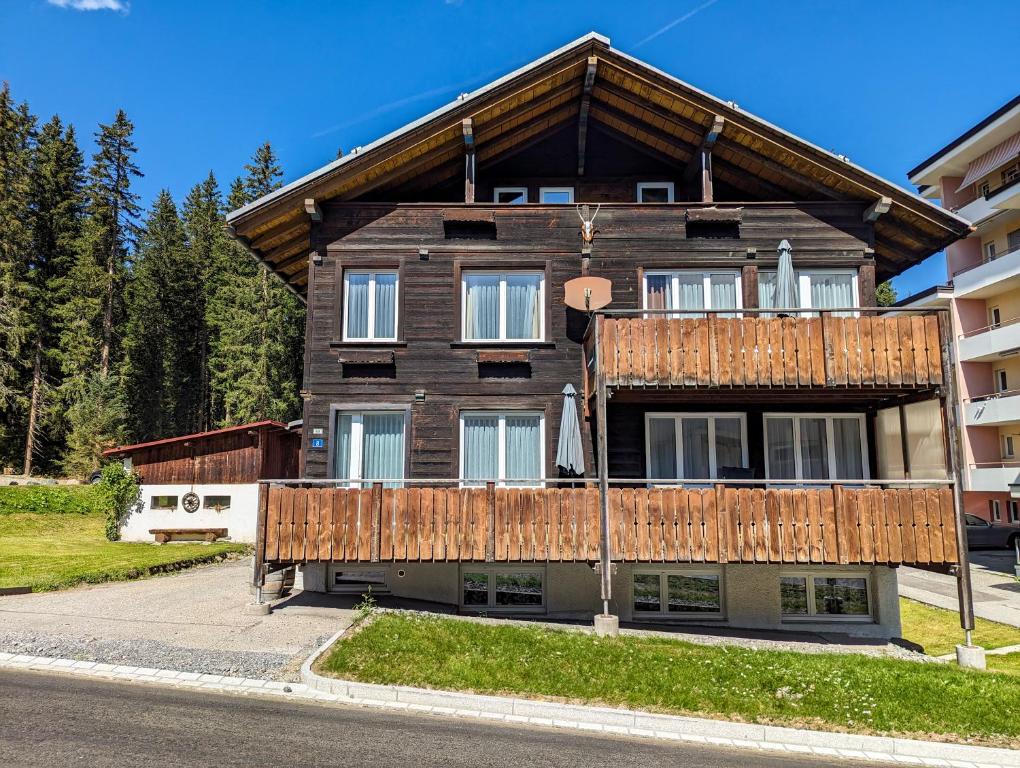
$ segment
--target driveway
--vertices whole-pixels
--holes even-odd
[[[304,658],[321,642],[351,622],[353,599],[297,592],[279,602],[269,616],[250,615],[244,608],[253,601],[248,587],[251,571],[250,559],[233,562],[199,568],[174,575],[47,593],[0,597],[0,649],[13,652],[232,675],[292,679]]]
[[[972,586],[975,616],[1020,628],[1020,584],[1014,574],[1015,555],[1013,550],[980,550],[970,552]],[[901,567],[898,580],[900,595],[931,605],[958,611],[956,579],[952,576],[906,567]]]

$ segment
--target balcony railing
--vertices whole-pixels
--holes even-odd
[[[633,487],[610,487],[608,495],[611,560],[634,563],[931,564],[958,562],[952,486],[946,481],[855,481],[818,487],[800,487],[792,481],[730,481],[705,487]],[[260,521],[256,556],[268,564],[320,562],[594,562],[600,558],[600,496],[593,480],[580,480],[580,487],[450,487],[454,480],[404,480],[415,487],[337,488],[328,481],[263,482],[260,487]]]
[[[585,339],[586,383],[588,396],[594,393],[596,368],[603,370],[606,387],[659,387],[702,389],[723,388],[926,388],[943,384],[941,318],[935,314],[919,315],[845,316],[846,310],[811,310],[741,309],[737,318],[732,310],[718,312],[658,310],[597,313]]]

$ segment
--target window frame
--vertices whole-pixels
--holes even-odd
[[[400,270],[396,268],[344,268],[343,273],[343,292],[344,300],[341,312],[341,339],[345,342],[397,342],[400,337]],[[367,333],[366,337],[351,337],[348,331],[349,311],[350,304],[349,275],[364,274],[369,275]],[[376,277],[380,274],[393,275],[395,279],[394,292],[394,335],[390,337],[375,336],[376,315],[375,310],[375,295]]]
[[[830,311],[825,308],[814,307],[811,303],[811,284],[810,277],[814,275],[851,275],[851,283],[852,303],[850,307],[854,309],[860,309],[859,269],[853,268],[846,268],[838,267],[834,268],[814,267],[815,268],[793,269],[797,279],[799,308],[823,311]],[[759,273],[772,274],[777,273],[777,268],[762,269]],[[857,316],[858,312],[841,314]]]
[[[666,618],[685,619],[727,619],[725,574],[723,567],[664,568],[652,566],[641,566],[632,568],[629,595],[632,620],[639,621],[644,618],[659,620]],[[706,611],[669,611],[668,590],[668,579],[670,575],[690,576],[694,577],[717,576],[719,587],[719,610],[714,612]],[[639,575],[659,575],[659,611],[638,611],[634,609],[635,587],[635,577]]]
[[[462,408],[458,414],[458,473],[460,487],[484,487],[486,480],[465,480],[465,452],[464,448],[465,426],[465,415],[498,418],[497,436],[497,476],[504,479],[495,482],[496,487],[529,488],[540,488],[546,485],[544,481],[534,484],[523,484],[514,480],[508,481],[505,476],[506,468],[506,419],[507,415],[522,416],[537,416],[539,420],[539,466],[544,479],[546,471],[546,433],[545,414],[544,410],[528,409],[505,409],[501,410]]]
[[[202,499],[202,508],[208,510],[219,512],[230,509],[232,505],[231,495],[227,494],[203,494]],[[225,505],[213,505],[209,504],[209,499],[225,499],[228,501]]]
[[[986,179],[987,180],[975,182],[976,197],[987,197],[991,192],[990,181]]]
[[[544,186],[539,188],[539,203],[546,205],[568,205],[575,203],[575,194],[574,187],[560,186]],[[569,199],[563,203],[552,203],[544,201],[544,196],[546,192],[559,193],[567,193]]]
[[[742,460],[745,467],[749,465],[749,458],[747,432],[747,414],[743,412],[646,412],[644,421],[645,441],[645,474],[649,475],[651,463],[650,421],[654,418],[672,418],[674,422],[677,474],[682,473],[683,461],[682,443],[683,444],[681,423],[683,418],[707,418],[709,422],[709,470],[710,478],[691,478],[695,480],[714,480],[718,478],[717,454],[717,444],[715,439],[716,429],[715,420],[719,418],[736,418],[740,420],[741,430],[741,446]],[[686,478],[648,478],[651,484],[671,480],[682,481]]]
[[[828,622],[877,623],[872,575],[870,571],[837,571],[814,569],[795,568],[795,569],[780,569],[779,575],[780,597],[780,617],[782,622]],[[859,578],[865,581],[868,609],[867,615],[828,614],[815,612],[814,578]],[[798,577],[805,578],[808,611],[806,615],[782,613],[781,589],[783,577]]]
[[[410,416],[410,409],[405,406],[396,406],[390,407],[375,405],[360,407],[354,405],[331,408],[330,445],[329,467],[333,479],[347,479],[349,482],[337,487],[352,488],[363,488],[380,480],[366,480],[361,477],[363,470],[363,460],[364,416],[369,415],[387,415],[400,414],[403,419],[402,452],[402,481],[406,481],[408,472],[408,455]],[[337,451],[339,435],[339,418],[345,415],[352,415],[350,464],[357,469],[343,474],[338,473],[337,465]]]
[[[522,269],[506,270],[484,269],[461,269],[460,274],[460,336],[462,342],[474,344],[513,344],[544,343],[546,338],[546,271],[541,269]],[[507,314],[507,277],[516,275],[539,276],[539,300],[538,304],[539,324],[539,336],[535,338],[506,338]],[[471,338],[467,337],[467,284],[468,278],[475,275],[497,276],[499,280],[499,336],[493,339]]]
[[[180,506],[180,496],[176,494],[151,494],[150,497],[149,509],[153,511],[176,511]],[[156,505],[156,499],[173,499],[174,501],[173,505]]]
[[[481,563],[463,563],[458,572],[458,605],[461,610],[473,613],[545,613],[547,609],[547,597],[546,592],[548,583],[547,570],[544,565],[509,565]],[[496,600],[495,576],[500,573],[509,574],[537,574],[541,580],[541,604],[526,606],[497,605]],[[485,573],[488,577],[487,591],[488,595],[486,606],[464,604],[464,576],[468,573]]]
[[[988,310],[989,328],[997,328],[1001,326],[1001,311],[999,305],[992,305]]]
[[[871,480],[870,465],[868,454],[867,425],[865,414],[850,412],[766,412],[762,414],[762,433],[765,469],[765,481],[784,478],[772,478],[770,465],[767,420],[771,418],[791,418],[795,421],[793,431],[796,478],[789,478],[810,485],[831,483],[836,480],[846,480],[851,478],[841,478],[834,476],[836,468],[833,420],[837,418],[852,418],[858,421],[860,431],[863,480]],[[803,478],[803,462],[800,445],[800,430],[798,422],[803,418],[826,418],[826,432],[829,478]]]
[[[982,259],[984,263],[987,263],[993,261],[997,258],[997,253],[996,242],[993,240],[984,243],[982,246]]]
[[[493,203],[501,205],[519,205],[528,203],[528,187],[524,186],[503,186],[493,188]],[[518,193],[523,195],[523,199],[519,202],[501,202],[498,200],[500,193]]]
[[[1020,523],[1020,502],[1014,499],[1010,499],[1008,502],[1008,508],[1009,522],[1014,523]]]
[[[989,499],[989,506],[990,522],[1001,522],[1002,518],[1001,511],[1001,501],[998,499]]]
[[[995,388],[995,393],[1000,394],[1009,391],[1008,386],[1008,376],[1005,368],[998,368],[993,370],[993,384]]]
[[[1011,459],[1015,457],[1014,435],[1006,434],[1002,436],[1002,457],[1004,458]]]
[[[710,303],[711,291],[711,275],[731,275],[735,277],[736,308],[716,308],[709,306],[704,308],[703,312],[725,312],[736,317],[742,317],[743,301],[743,287],[741,269],[720,268],[720,269],[659,269],[643,270],[641,276],[642,300],[642,309],[648,310],[648,278],[656,276],[669,276],[671,285],[671,291],[674,297],[679,298],[679,280],[681,275],[702,275],[703,295],[706,304]],[[684,312],[677,317],[693,317],[696,315]],[[667,307],[668,310],[682,311],[677,307]]]
[[[665,189],[667,193],[667,198],[666,203],[675,203],[675,186],[674,182],[668,181],[660,182],[638,182],[636,186],[636,202],[644,204],[646,202],[642,198],[642,193],[647,189]]]

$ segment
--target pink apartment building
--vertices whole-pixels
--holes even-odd
[[[958,405],[963,432],[965,511],[994,522],[1020,522],[1020,99],[1019,95],[911,170],[908,175],[923,197],[940,200],[942,205],[968,220],[974,225],[970,235],[945,248],[949,284],[936,287],[903,301],[919,307],[950,306],[953,318],[960,401]]]

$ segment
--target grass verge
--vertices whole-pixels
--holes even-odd
[[[958,613],[902,598],[900,604],[903,638],[922,647],[927,655],[937,656],[954,653],[956,645],[963,642],[963,632],[960,626]],[[1020,644],[1020,629],[976,617],[973,637],[976,644],[988,649]]]
[[[600,639],[588,634],[517,625],[495,625],[424,615],[385,613],[374,617],[350,638],[336,644],[320,665],[320,673],[366,682],[496,694],[528,695],[673,713],[854,732],[891,734],[1012,746],[1020,745],[1020,722],[1003,703],[1020,699],[1020,678],[1004,674],[968,672],[953,666],[849,655],[750,650],[738,647],[694,645],[666,638],[634,637]]]
[[[988,669],[994,671],[1007,673],[1015,675],[1020,675],[1020,653],[1009,653],[1001,655],[990,655],[986,656]]]
[[[105,516],[96,513],[54,514],[9,513],[0,515],[0,588],[28,586],[35,592],[71,587],[79,584],[131,579],[217,560],[229,554],[246,551],[244,545],[225,542],[210,544],[175,544],[158,547],[147,543],[109,542],[104,535]]]

